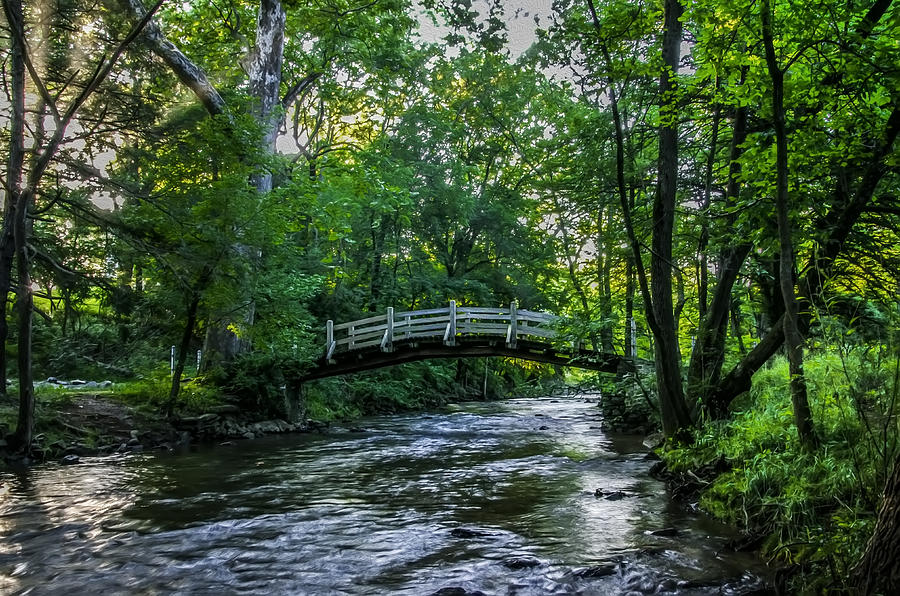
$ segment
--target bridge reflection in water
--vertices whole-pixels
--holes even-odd
[[[300,382],[421,360],[439,358],[488,357],[509,357],[613,373],[634,369],[632,360],[617,354],[598,353],[563,340],[556,328],[559,318],[552,314],[518,309],[516,301],[507,308],[458,306],[454,300],[445,308],[397,312],[390,306],[385,314],[335,325],[333,321],[327,322],[324,354],[302,378]]]

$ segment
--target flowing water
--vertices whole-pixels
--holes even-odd
[[[361,430],[271,437],[171,455],[136,455],[89,459],[77,466],[46,465],[18,474],[0,472],[0,594],[435,594],[537,595],[546,594],[750,594],[764,591],[764,566],[752,556],[730,553],[722,547],[731,537],[726,529],[672,502],[661,483],[650,478],[641,437],[602,432],[597,405],[581,398],[522,400],[463,405],[443,413],[388,416],[363,420]]]

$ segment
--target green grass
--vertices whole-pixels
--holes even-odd
[[[810,401],[821,445],[813,454],[802,451],[792,417],[786,360],[780,358],[756,374],[752,391],[738,403],[738,410],[728,422],[709,423],[696,432],[694,444],[660,452],[671,471],[682,473],[704,469],[726,470],[712,479],[700,494],[700,507],[714,516],[763,538],[763,554],[779,564],[810,565],[818,579],[805,578],[808,590],[813,591],[824,585],[839,585],[861,553],[872,530],[877,500],[884,482],[885,460],[890,461],[898,436],[896,419],[892,410],[895,392],[892,362],[868,358],[866,352],[809,354],[806,367]]]

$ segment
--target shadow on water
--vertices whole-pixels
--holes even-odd
[[[0,592],[45,594],[96,593],[431,594],[445,587],[487,594],[749,594],[764,591],[765,567],[753,557],[724,552],[729,530],[673,504],[660,483],[650,478],[640,437],[602,433],[597,407],[578,399],[540,399],[464,405],[442,414],[383,417],[364,420],[365,431],[273,437],[177,455],[98,459],[73,468],[50,466],[0,478],[10,489],[0,507]]]

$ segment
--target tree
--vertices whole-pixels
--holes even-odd
[[[874,594],[888,594],[897,593],[900,588],[900,570],[896,563],[900,554],[900,452],[893,463],[892,472],[886,483],[873,534],[862,556],[853,573],[853,582],[863,596]]]
[[[14,246],[17,280],[16,299],[18,346],[19,413],[17,426],[11,443],[30,452],[34,421],[34,392],[32,378],[32,342],[33,292],[31,277],[31,259],[29,211],[33,208],[42,181],[53,159],[65,141],[67,131],[82,107],[112,71],[118,59],[139,34],[162,2],[157,3],[132,29],[126,37],[112,50],[111,54],[100,61],[64,110],[59,103],[59,97],[51,94],[40,73],[36,70],[26,42],[25,14],[21,0],[3,0],[3,9],[11,31],[12,106],[10,147],[5,186],[7,190],[4,227],[5,235],[10,230]],[[34,156],[26,173],[25,162],[25,120],[26,68],[39,98],[39,106],[33,130],[38,131]],[[45,140],[42,133],[45,111],[49,113],[55,127]],[[0,283],[11,278],[10,274],[4,271],[0,273]],[[11,264],[7,259],[0,259],[0,266],[8,268]],[[0,291],[6,296],[7,288],[0,287]],[[2,242],[10,242],[7,234]],[[0,338],[5,345],[5,336]]]
[[[788,185],[788,144],[784,108],[784,73],[778,62],[773,41],[772,8],[769,0],[761,0],[761,21],[767,68],[772,81],[772,109],[776,140],[776,174],[775,197],[780,254],[779,268],[780,274],[779,282],[785,308],[783,317],[784,335],[790,368],[792,400],[796,425],[802,443],[811,449],[817,442],[807,395],[806,381],[803,370],[803,338],[799,328],[799,305],[795,294],[794,253],[789,208]]]

